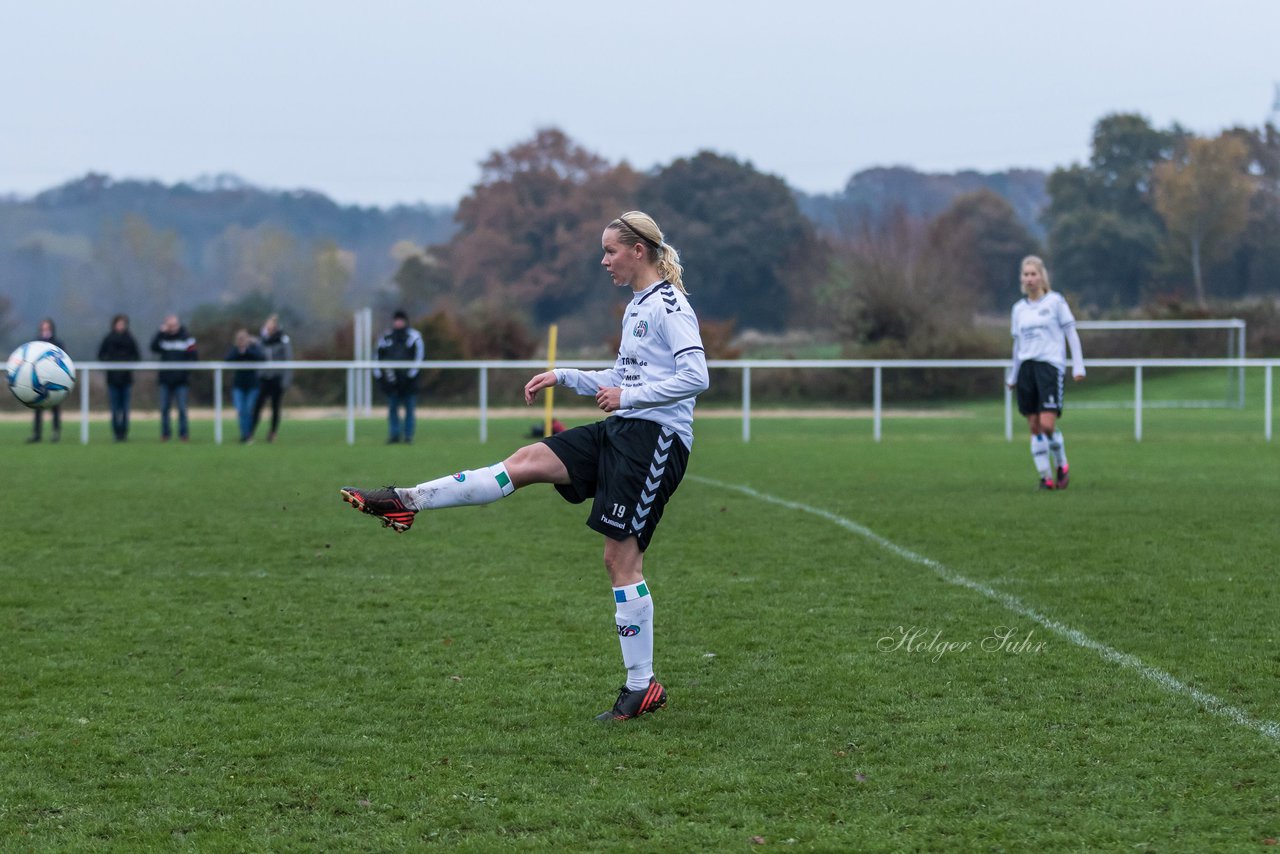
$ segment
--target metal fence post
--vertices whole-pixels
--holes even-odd
[[[1266,441],[1270,442],[1272,439],[1272,418],[1273,396],[1273,365],[1269,364],[1265,368],[1264,397],[1264,432]]]
[[[742,370],[742,439],[744,443],[750,441],[751,384],[751,369],[750,365],[743,365]]]
[[[1142,441],[1143,421],[1143,369],[1141,365],[1135,366],[1135,419],[1134,423],[1135,441]]]
[[[83,446],[89,443],[89,406],[90,370],[82,367],[79,378],[80,386],[80,441]]]
[[[1008,386],[1007,382],[1002,382],[1004,389],[1004,407],[1005,435],[1006,441],[1012,442],[1013,438],[1013,390]]]
[[[488,432],[487,428],[488,412],[488,366],[482,365],[479,370],[479,407],[480,411],[479,440],[481,444],[487,443]]]
[[[355,440],[355,402],[357,369],[349,368],[345,371],[346,377],[346,441],[348,445],[353,445]]]
[[[882,366],[878,363],[873,370],[873,435],[874,441],[879,442],[882,436]]]
[[[223,407],[222,394],[222,368],[218,367],[213,370],[214,414],[214,438],[216,444],[223,444],[223,416],[222,411]]]

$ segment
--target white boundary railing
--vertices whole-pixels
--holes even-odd
[[[487,442],[489,413],[488,386],[489,371],[523,369],[535,372],[547,369],[544,362],[535,360],[387,362],[334,360],[257,363],[233,362],[106,362],[88,361],[77,364],[80,407],[80,437],[82,445],[89,443],[89,379],[93,372],[103,370],[175,370],[208,371],[213,373],[215,443],[223,442],[223,380],[225,371],[256,370],[269,363],[271,370],[344,370],[346,390],[346,442],[354,444],[356,416],[359,405],[358,386],[363,373],[375,368],[407,368],[479,371],[479,441]],[[903,369],[963,369],[992,370],[993,382],[1004,388],[1005,438],[1012,442],[1014,431],[1013,392],[1003,382],[1011,362],[997,359],[947,360],[815,360],[781,359],[773,360],[709,360],[708,368],[742,371],[742,439],[749,442],[751,427],[751,386],[753,370],[786,369],[852,369],[873,371],[872,429],[874,441],[881,441],[883,421],[883,371]],[[1143,368],[1241,368],[1262,368],[1264,372],[1263,430],[1266,441],[1272,441],[1273,407],[1273,370],[1280,365],[1280,358],[1174,359],[1089,359],[1088,368],[1131,368],[1134,372],[1134,441],[1142,441],[1144,408],[1143,387]],[[558,366],[586,369],[611,368],[613,361],[567,361]]]

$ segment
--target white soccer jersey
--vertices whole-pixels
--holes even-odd
[[[1073,376],[1085,376],[1082,351],[1074,317],[1065,299],[1058,292],[1050,291],[1034,302],[1024,298],[1016,303],[1011,313],[1011,331],[1013,338],[1013,362],[1008,379],[1009,384],[1015,382],[1021,362],[1040,361],[1053,365],[1061,371],[1066,367],[1066,344],[1070,343]]]
[[[696,396],[708,388],[708,371],[697,318],[684,294],[664,280],[635,295],[623,315],[622,333],[617,362],[612,368],[600,371],[583,371],[575,369],[556,369],[557,381],[581,395],[594,395],[600,388],[617,387],[621,389],[620,407],[614,414],[620,417],[650,420],[668,427],[678,434],[687,449],[691,449],[693,441],[692,422]]]

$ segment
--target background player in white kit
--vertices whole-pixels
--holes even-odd
[[[613,707],[597,716],[598,720],[625,720],[665,707],[667,694],[653,673],[653,603],[643,575],[643,556],[668,499],[682,479],[693,440],[692,425],[695,398],[708,387],[708,372],[697,319],[686,298],[677,251],[666,243],[656,223],[645,213],[632,210],[610,223],[602,233],[603,264],[617,286],[629,286],[634,295],[623,316],[621,341],[615,366],[602,372],[559,369],[535,375],[523,389],[527,405],[542,390],[558,384],[595,398],[599,408],[613,417],[565,431],[520,449],[499,464],[442,477],[411,488],[341,489],[344,500],[399,532],[408,531],[418,511],[490,503],[532,483],[551,483],[571,503],[594,500],[586,525],[604,535],[604,562],[612,583],[616,626],[628,677]]]
[[[1062,489],[1068,487],[1070,470],[1065,452],[1064,438],[1056,423],[1063,410],[1066,345],[1070,343],[1073,379],[1078,382],[1085,378],[1083,355],[1074,317],[1064,298],[1052,290],[1048,273],[1042,260],[1036,256],[1028,256],[1021,263],[1021,289],[1025,297],[1012,308],[1013,363],[1006,380],[1010,388],[1016,388],[1019,411],[1027,417],[1031,435],[1031,451],[1042,489]]]

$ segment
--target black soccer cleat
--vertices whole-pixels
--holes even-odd
[[[1046,477],[1041,479],[1039,482],[1039,490],[1054,490],[1057,488],[1054,479]]]
[[[1060,490],[1068,488],[1069,482],[1069,466],[1065,464],[1056,468],[1056,473],[1055,488]]]
[[[384,527],[392,527],[398,534],[407,531],[412,525],[417,511],[408,508],[397,493],[394,487],[386,487],[374,490],[366,490],[354,487],[344,487],[339,490],[343,500],[362,512],[377,517],[382,520]]]
[[[642,690],[629,690],[625,685],[621,688],[613,708],[596,716],[595,720],[605,722],[626,720],[665,708],[667,701],[666,689],[652,676],[649,686]]]

